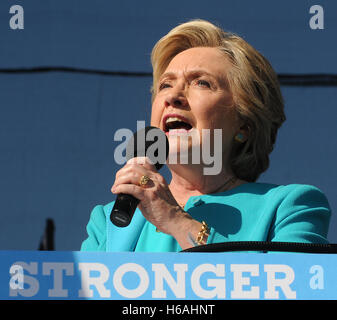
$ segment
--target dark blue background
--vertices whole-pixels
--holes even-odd
[[[118,166],[114,160],[114,150],[119,143],[113,141],[114,133],[121,128],[136,129],[137,120],[150,120],[150,92],[151,78],[124,77],[64,72],[43,73],[0,73],[0,198],[1,202],[0,249],[37,249],[47,218],[53,218],[56,226],[56,250],[78,250],[86,235],[85,229],[92,208],[97,204],[104,204],[113,200],[110,190]],[[69,67],[97,70],[141,72],[151,72],[150,53],[157,40],[178,24],[194,18],[206,19],[219,24],[226,30],[238,33],[268,58],[278,73],[304,74],[315,73],[337,74],[336,56],[337,2],[332,0],[308,1],[277,0],[249,1],[140,1],[39,0],[21,1],[0,0],[0,68]],[[279,132],[277,145],[272,154],[270,168],[258,181],[278,184],[303,183],[316,185],[328,196],[333,212],[329,235],[329,241],[337,242],[335,213],[337,208],[336,139],[336,99],[337,87],[295,87],[281,86],[285,100],[287,120]],[[11,30],[9,9],[14,3],[24,7],[24,30]],[[309,8],[317,3],[324,8],[324,30],[311,30]]]

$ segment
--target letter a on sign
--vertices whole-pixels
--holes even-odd
[[[316,29],[324,29],[324,11],[322,6],[318,5],[312,5],[309,10],[310,14],[314,14],[310,19],[309,24],[311,29],[315,30]]]
[[[17,29],[24,29],[24,11],[22,6],[18,5],[14,5],[10,7],[9,13],[14,14],[10,19],[9,22],[10,28],[14,30]]]

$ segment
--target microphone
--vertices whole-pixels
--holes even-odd
[[[127,161],[135,157],[148,157],[157,170],[161,169],[167,158],[169,153],[169,143],[165,133],[157,127],[149,126],[138,130],[129,141],[126,148],[126,157]],[[118,194],[113,208],[110,215],[110,219],[113,224],[119,227],[125,227],[129,225],[131,221],[137,206],[140,201],[131,195],[127,194]]]

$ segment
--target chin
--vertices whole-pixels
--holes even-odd
[[[170,146],[169,150],[168,163],[173,164],[200,164],[201,158],[201,146],[199,142],[194,141],[193,142],[191,138],[185,137],[170,136],[172,137],[168,137]]]

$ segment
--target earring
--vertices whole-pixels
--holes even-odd
[[[242,143],[245,141],[244,135],[242,133],[238,133],[235,137],[235,139],[234,137],[235,141]]]

